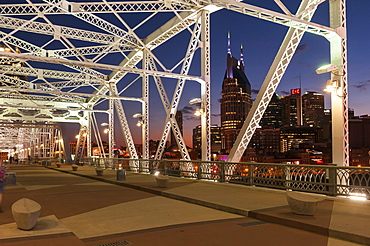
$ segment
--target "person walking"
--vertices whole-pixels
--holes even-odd
[[[7,170],[7,168],[4,162],[3,161],[0,165],[0,213],[3,212],[2,205],[2,198],[4,191],[5,181],[5,177]]]

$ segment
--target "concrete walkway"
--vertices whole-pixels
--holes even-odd
[[[116,181],[116,171],[105,170],[103,176],[97,176],[93,167],[79,166],[78,171],[72,171],[71,166],[54,167],[28,166],[12,166],[11,171],[16,172],[17,184],[13,186],[7,186],[4,196],[3,207],[5,212],[0,214],[0,245],[132,245],[279,245],[370,245],[370,201],[355,201],[343,198],[333,198],[317,195],[325,200],[318,203],[317,213],[313,216],[302,216],[291,213],[286,200],[285,191],[210,182],[171,177],[167,188],[158,188],[152,175],[128,173],[125,181]],[[9,208],[14,202],[24,197],[37,201],[43,208],[35,229],[28,231],[22,231],[17,228]]]

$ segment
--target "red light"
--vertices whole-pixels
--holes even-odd
[[[318,164],[323,164],[323,161],[322,160],[318,160],[317,163]]]
[[[301,94],[301,90],[298,88],[296,89],[291,89],[291,95],[300,95]]]

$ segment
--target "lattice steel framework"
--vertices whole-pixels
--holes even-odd
[[[289,27],[287,34],[265,80],[249,115],[229,157],[229,161],[239,161],[252,135],[287,67],[304,33],[307,32],[327,38],[331,42],[332,62],[341,67],[333,79],[340,81],[342,107],[332,111],[343,116],[335,119],[338,124],[333,124],[336,130],[332,133],[340,139],[346,156],[335,159],[338,163],[348,163],[348,148],[345,16],[345,0],[330,0],[331,25],[327,27],[311,22],[315,9],[326,0],[303,0],[296,14],[292,14],[280,0],[275,0],[281,11],[277,12],[233,0],[173,0],[116,2],[105,0],[91,2],[87,1],[74,2],[65,0],[6,0],[0,7],[0,42],[6,45],[0,52],[0,77],[5,83],[1,86],[0,107],[1,121],[5,123],[28,122],[33,125],[39,122],[75,122],[81,125],[80,136],[77,146],[77,162],[81,157],[78,151],[91,136],[91,114],[104,112],[109,114],[109,136],[110,150],[114,142],[114,114],[116,114],[131,158],[139,158],[133,139],[129,121],[126,116],[125,101],[141,102],[142,138],[143,146],[142,157],[148,157],[149,128],[149,85],[153,81],[156,87],[166,115],[161,138],[155,157],[161,159],[170,130],[174,132],[183,159],[191,160],[175,117],[186,81],[200,82],[202,138],[202,160],[210,160],[210,14],[221,9],[226,9]],[[183,49],[183,57],[173,64],[168,64],[156,50],[159,46],[165,46],[179,33],[186,33],[189,38],[188,47]],[[172,98],[168,98],[163,79],[177,82]],[[191,74],[191,68],[194,57],[200,57],[201,63],[200,74]],[[137,83],[141,83],[141,95],[135,97],[126,92]],[[16,53],[16,47],[22,51]],[[340,148],[333,147],[335,152]]]

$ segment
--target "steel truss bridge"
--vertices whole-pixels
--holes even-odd
[[[265,78],[250,112],[228,158],[228,162],[236,162],[240,160],[272,96],[280,82],[305,32],[325,37],[330,44],[331,63],[337,67],[331,71],[331,80],[336,86],[336,93],[332,93],[332,104],[333,163],[346,166],[349,158],[348,144],[346,30],[345,0],[303,0],[295,13],[290,12],[281,0],[274,0],[281,10],[277,12],[235,0],[205,0],[101,1],[33,0],[10,0],[0,5],[0,43],[4,44],[0,50],[0,75],[1,79],[0,112],[0,130],[1,148],[14,149],[24,156],[44,152],[44,156],[68,152],[62,137],[68,130],[59,123],[78,123],[80,127],[75,156],[76,164],[83,158],[83,147],[92,140],[97,133],[96,114],[106,114],[108,118],[109,147],[114,146],[114,127],[117,123],[121,127],[127,148],[132,159],[139,158],[132,135],[131,126],[127,118],[125,104],[130,101],[141,103],[142,141],[142,159],[149,159],[149,119],[151,114],[149,106],[149,83],[155,83],[156,91],[150,92],[160,98],[165,114],[163,129],[155,159],[161,160],[171,128],[175,136],[183,160],[191,160],[175,117],[185,84],[191,81],[199,84],[201,105],[202,161],[210,161],[210,14],[222,9],[226,9],[288,27],[285,37]],[[181,59],[172,67],[168,67],[157,49],[168,45],[168,41],[183,33],[188,39],[187,46],[177,48],[184,51]],[[329,5],[330,26],[324,26],[311,21],[316,10],[326,1]],[[176,86],[172,95],[168,95],[164,81],[170,81]],[[133,85],[141,84],[138,95],[127,93]],[[91,147],[89,143],[86,151],[91,154]],[[110,147],[109,157],[114,157]],[[191,66],[200,66],[193,71]]]

